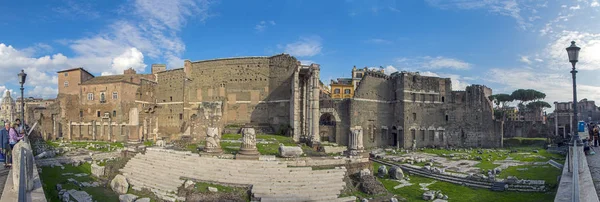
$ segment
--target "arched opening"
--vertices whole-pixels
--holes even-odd
[[[398,135],[398,131],[396,126],[393,126],[392,129],[391,134],[391,138],[393,139],[391,143],[390,141],[390,145],[393,146],[398,147],[399,145],[398,138],[399,140]]]
[[[336,142],[336,136],[335,138],[336,130],[336,120],[334,116],[330,113],[326,113],[322,114],[319,120],[319,124],[320,126],[319,128],[322,141]]]

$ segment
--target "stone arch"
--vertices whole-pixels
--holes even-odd
[[[321,110],[320,108],[319,127],[319,133],[322,140],[333,142],[336,142],[336,137],[337,127],[339,124],[340,120],[339,115],[338,115],[336,110],[332,108],[322,108]]]

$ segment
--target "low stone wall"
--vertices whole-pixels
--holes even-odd
[[[31,164],[26,166],[32,170],[32,174],[30,182],[33,185],[30,185],[31,190],[27,192],[26,197],[26,201],[31,202],[47,202],[40,178],[35,160],[31,154],[28,154],[32,157],[28,159],[31,160]],[[14,178],[15,171],[20,171],[19,165],[13,160],[13,169],[10,169],[5,183],[4,189],[2,193],[2,198],[0,198],[0,202],[11,202],[18,201],[18,182],[15,183],[16,180],[20,180],[18,178]],[[22,148],[27,147],[31,148],[28,143],[22,142],[18,144],[28,144],[25,146],[20,147]],[[15,154],[19,153],[21,150],[16,150]],[[31,151],[31,149],[28,150]]]
[[[595,189],[592,177],[589,169],[587,160],[584,154],[582,147],[579,147],[577,153],[578,151],[579,169],[579,190],[580,188],[579,197],[579,201],[586,202],[599,201],[599,199]],[[569,165],[569,161],[567,160],[564,165],[562,174],[560,178],[560,182],[554,202],[561,202],[572,201],[573,184],[573,180],[572,173],[568,171]]]

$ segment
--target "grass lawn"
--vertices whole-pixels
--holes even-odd
[[[514,147],[506,148],[499,150],[491,150],[488,153],[486,149],[479,149],[484,153],[479,154],[476,148],[469,152],[465,152],[451,151],[443,149],[424,149],[422,152],[433,154],[440,156],[444,154],[448,157],[449,154],[460,154],[458,153],[466,154],[471,156],[471,160],[475,160],[478,155],[482,159],[479,164],[474,166],[484,169],[491,169],[496,168],[499,164],[493,164],[493,161],[504,160],[510,157],[514,160],[517,160],[525,162],[546,162],[551,159],[552,159],[559,163],[564,164],[565,156],[557,154],[550,153],[541,147],[533,146],[528,146],[526,147]],[[508,153],[512,150],[516,150],[518,153]],[[538,153],[533,153],[534,149],[538,151]],[[520,154],[522,153],[529,153],[527,154]]]
[[[72,189],[79,190],[79,187],[68,181],[69,178],[72,178],[80,182],[92,182],[97,180],[91,175],[91,167],[89,163],[85,163],[80,166],[74,167],[68,164],[63,165],[65,169],[64,170],[59,167],[42,167],[42,172],[40,175],[42,181],[42,185],[46,196],[47,201],[52,202],[60,202],[58,195],[58,190],[56,190],[56,184],[61,184],[63,188],[68,190]],[[119,201],[117,194],[113,192],[110,188],[104,188],[101,186],[97,187],[85,187],[81,189],[91,195],[94,201]],[[73,175],[63,176],[62,173],[71,173],[75,174],[80,173],[85,173],[89,176],[77,177]]]
[[[561,170],[556,168],[549,165],[545,165],[537,166],[528,165],[526,166],[512,166],[502,171],[498,177],[501,178],[505,178],[509,176],[514,176],[520,179],[537,180],[545,180],[549,187],[553,187],[558,184],[557,179],[558,176],[561,175]],[[518,169],[528,168],[526,170],[518,170]]]
[[[208,194],[216,194],[209,191],[207,187],[212,187],[217,188],[219,194],[228,193],[235,196],[239,197],[238,200],[250,201],[250,197],[246,188],[240,187],[235,187],[225,186],[217,184],[201,182],[197,182],[194,186],[194,191],[199,193]]]
[[[512,202],[516,201],[523,202],[542,202],[553,201],[556,193],[533,193],[511,192],[496,192],[485,189],[478,189],[440,181],[438,181],[428,186],[429,190],[441,190],[443,194],[448,195],[449,201],[466,202],[492,201],[495,202]],[[394,180],[378,178],[384,185],[387,190],[397,195],[405,198],[409,201],[424,201],[421,196],[425,191],[421,190],[419,183],[430,183],[436,180],[415,175],[410,175],[410,181],[413,185],[404,187],[397,189],[393,188],[401,183]],[[376,175],[379,164],[373,162],[375,170]]]

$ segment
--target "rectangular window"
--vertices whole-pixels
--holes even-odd
[[[80,110],[79,115],[81,117],[83,117],[83,110]]]
[[[426,101],[425,97],[426,98],[425,94],[422,94],[421,97],[422,102],[425,102]]]
[[[421,135],[423,143],[426,139],[425,134],[425,130],[421,130]]]
[[[434,95],[430,95],[430,100],[433,102],[437,101],[435,100],[435,96]]]
[[[64,87],[68,87],[69,84],[68,81],[65,81],[64,83]]]
[[[345,94],[350,94],[351,92],[351,90],[350,89],[346,89],[344,90]]]
[[[416,117],[417,117],[416,113],[412,113],[413,119],[413,121],[416,121]]]
[[[118,100],[118,92],[113,92],[112,97],[112,99],[116,100],[117,98]]]
[[[102,92],[100,94],[100,103],[105,103],[106,102],[105,98],[105,94],[106,93]]]
[[[334,94],[340,94],[340,89],[334,89]]]
[[[113,111],[113,117],[116,117],[116,111]]]
[[[179,115],[179,119],[182,120],[183,120],[183,114],[181,112]]]
[[[68,72],[65,72],[64,75],[65,77],[68,76]]]
[[[87,98],[89,100],[94,100],[94,94],[92,93],[88,93]]]
[[[413,140],[416,140],[416,131],[415,130],[411,130],[411,136]]]
[[[97,111],[97,117],[100,117],[101,116],[100,111]]]
[[[412,95],[412,101],[415,102],[416,100],[416,95],[414,92]]]

